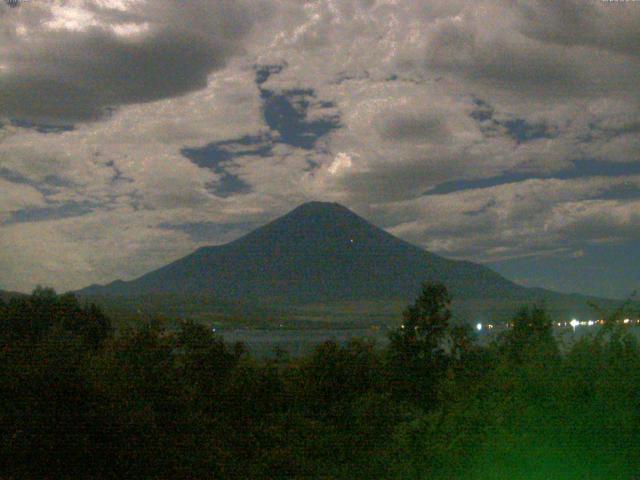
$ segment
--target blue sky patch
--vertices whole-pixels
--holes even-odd
[[[519,144],[542,138],[553,138],[555,135],[549,130],[548,126],[542,123],[532,124],[525,121],[524,119],[516,118],[516,119],[499,122],[498,123],[504,126],[507,130],[507,134]]]
[[[309,120],[308,113],[310,106],[317,101],[313,89],[292,89],[277,93],[271,90],[261,89],[261,97],[263,101],[263,118],[271,130],[278,132],[279,136],[277,141],[291,146],[308,150],[313,149],[317,141],[324,135],[340,127],[340,121],[337,115],[332,115],[317,119]],[[319,108],[332,108],[336,106],[332,103],[327,101],[318,103]]]
[[[474,110],[471,112],[470,116],[475,120],[480,122],[487,121],[492,119],[494,114],[494,110],[489,104],[482,100],[474,97],[473,102],[475,106]]]
[[[273,65],[258,65],[255,67],[256,73],[256,77],[255,81],[257,85],[261,85],[267,81],[272,75],[280,73],[286,66],[286,64],[275,64]]]
[[[45,207],[29,208],[13,212],[12,216],[4,223],[5,225],[28,222],[35,222],[61,219],[80,216],[90,213],[95,209],[96,205],[86,202],[69,202],[61,204]]]
[[[625,298],[640,287],[640,270],[636,267],[640,262],[640,241],[630,241],[625,243],[609,244],[587,244],[562,253],[493,262],[487,265],[503,275],[527,286],[542,286],[567,293],[579,292],[595,295],[600,297]]]
[[[39,182],[34,181],[18,173],[5,168],[0,168],[0,178],[16,184],[28,185],[34,188],[44,195],[49,195],[55,193],[59,187],[63,187],[68,188],[74,186],[73,182],[54,175],[50,175],[44,178],[43,181]]]
[[[255,136],[246,136],[240,138],[216,142],[211,143],[201,148],[183,148],[180,153],[197,165],[202,168],[208,168],[219,174],[225,172],[225,169],[235,158],[245,156],[252,156],[267,157],[271,156],[272,150],[271,140],[267,137]]]
[[[482,124],[483,128],[501,127],[505,130],[507,135],[519,144],[542,138],[554,138],[556,135],[550,127],[544,123],[531,123],[521,118],[516,118],[505,120],[495,119],[495,110],[490,104],[479,98],[473,97],[474,108],[470,114],[471,118]]]
[[[496,206],[496,202],[495,199],[492,199],[480,208],[476,210],[472,211],[465,212],[465,215],[470,216],[477,216],[482,214],[486,212],[495,206]]]
[[[236,175],[226,172],[225,171],[217,182],[208,184],[207,187],[217,196],[221,198],[227,198],[236,195],[250,193],[252,190],[251,186],[245,182]]]
[[[20,128],[31,129],[37,131],[38,133],[49,134],[62,133],[74,130],[76,128],[72,125],[55,125],[35,123],[28,120],[18,119],[12,119],[10,122],[12,126]]]
[[[619,177],[640,174],[640,162],[609,162],[592,159],[575,160],[571,168],[548,174],[539,174],[518,171],[506,172],[500,175],[481,179],[457,180],[442,183],[426,191],[424,195],[442,195],[467,190],[487,188],[524,181],[530,179],[565,179],[584,178],[596,176]]]
[[[222,198],[227,198],[234,195],[249,193],[252,191],[251,186],[245,182],[238,176],[229,172],[227,168],[232,166],[235,158],[250,155],[250,156],[269,157],[272,152],[272,147],[267,138],[256,136],[247,136],[239,138],[212,143],[201,148],[185,148],[181,150],[181,154],[200,167],[210,169],[221,176],[219,180],[208,185],[208,189],[215,195]]]
[[[288,65],[282,64],[256,66],[256,81],[263,104],[262,109],[263,118],[271,130],[278,133],[278,137],[273,141],[295,147],[309,150],[313,149],[319,139],[331,131],[340,127],[340,119],[338,115],[332,114],[311,121],[308,117],[310,107],[325,109],[332,109],[336,106],[333,102],[317,100],[315,90],[305,88],[289,89],[277,92],[262,85],[273,75],[279,74]]]
[[[262,102],[262,112],[265,122],[273,133],[254,136],[248,136],[211,143],[201,148],[183,148],[180,153],[200,167],[210,169],[221,176],[220,180],[208,186],[216,196],[225,198],[238,194],[248,193],[252,191],[251,187],[238,176],[229,172],[229,168],[234,164],[235,159],[246,156],[269,157],[273,155],[273,145],[283,144],[307,150],[314,149],[319,139],[340,126],[339,116],[334,113],[319,118],[309,119],[310,108],[327,109],[335,109],[335,103],[317,99],[314,89],[291,89],[278,92],[261,87],[273,75],[280,73],[287,65],[256,65],[256,84],[259,89]],[[308,166],[313,169],[315,164],[311,161]]]

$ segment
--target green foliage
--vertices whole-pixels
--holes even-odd
[[[420,297],[403,312],[404,322],[400,328],[390,333],[389,362],[389,371],[393,388],[398,396],[429,405],[433,403],[437,394],[438,382],[449,364],[450,356],[446,354],[445,347],[450,347],[451,334],[450,325],[451,313],[450,309],[451,299],[445,286],[437,283],[424,283]]]
[[[441,346],[441,342],[447,333],[451,316],[450,306],[451,299],[447,289],[443,284],[427,282],[423,285],[421,294],[412,305],[408,306],[403,313],[404,323],[400,333],[405,345],[411,345],[416,355],[429,357]]]
[[[560,348],[552,335],[551,320],[541,308],[523,309],[513,317],[513,327],[493,345],[476,345],[468,327],[450,325],[449,297],[444,287],[427,283],[420,297],[405,311],[404,328],[394,332],[385,349],[358,339],[345,345],[326,341],[304,358],[255,359],[242,345],[229,345],[204,326],[187,322],[171,333],[155,321],[110,336],[109,320],[94,307],[83,307],[71,296],[58,296],[51,290],[37,289],[31,297],[0,304],[0,479],[49,478],[293,479],[298,478],[363,479],[630,479],[640,471],[640,459],[636,447],[640,442],[640,346],[628,328],[612,326]]]
[[[532,356],[544,356],[554,363],[557,359],[558,348],[553,336],[553,322],[542,307],[536,306],[532,308],[524,307],[520,309],[512,320],[511,327],[502,337],[502,346],[511,359],[517,362],[521,362]]]
[[[96,349],[112,332],[111,322],[96,305],[81,306],[75,296],[71,294],[67,294],[59,296],[51,289],[37,287],[31,296],[14,298],[10,300],[8,304],[0,307],[0,343],[26,342],[30,343],[39,342],[54,329],[60,329],[80,337],[87,346]]]

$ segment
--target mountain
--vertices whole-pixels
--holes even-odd
[[[103,287],[93,286],[78,292],[84,294],[112,294],[128,296],[150,293],[181,293],[209,292],[220,298],[232,299],[249,298],[277,298],[295,302],[362,299],[374,296],[394,298],[417,292],[421,282],[429,279],[445,281],[455,295],[474,296],[515,295],[523,289],[490,270],[477,264],[450,260],[428,252],[401,240],[376,227],[341,205],[333,203],[311,202],[300,206],[284,216],[230,243],[220,246],[204,247],[181,259],[130,282],[117,281]]]
[[[0,290],[0,301],[8,302],[9,301],[14,298],[24,297],[26,295],[24,294],[10,291]]]
[[[542,298],[553,301],[568,300],[566,296],[540,289],[525,288],[510,281],[486,267],[472,262],[451,260],[429,252],[396,237],[373,225],[343,206],[335,203],[310,202],[232,242],[219,246],[203,247],[185,257],[131,281],[116,281],[105,286],[93,285],[77,292],[81,296],[110,296],[129,297],[151,295],[206,295],[224,301],[260,300],[272,303],[298,304],[395,299],[409,301],[417,295],[423,282],[429,280],[444,281],[455,299],[484,304],[531,301]]]

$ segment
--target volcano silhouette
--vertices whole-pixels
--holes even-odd
[[[78,292],[83,295],[110,295],[127,296],[162,293],[209,294],[216,298],[229,300],[264,299],[298,303],[395,298],[413,298],[424,281],[441,281],[447,286],[455,298],[525,298],[531,290],[513,283],[486,267],[471,262],[450,260],[424,250],[400,239],[373,225],[343,206],[335,203],[310,202],[236,240],[221,246],[204,247],[183,258],[131,281],[117,281],[105,286],[94,285]]]

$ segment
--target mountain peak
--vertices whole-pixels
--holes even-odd
[[[343,208],[347,208],[336,202],[332,202],[312,200],[304,203],[295,208],[337,208],[335,207]]]
[[[300,205],[292,210],[289,214],[299,214],[312,215],[332,213],[339,213],[343,214],[347,212],[353,214],[353,212],[346,207],[336,202],[310,201]]]
[[[518,293],[520,288],[482,266],[448,260],[423,250],[391,235],[338,203],[313,201],[300,205],[285,215],[225,245],[201,248],[192,254],[132,281],[108,286],[103,291],[127,295],[165,292],[210,293],[217,298],[231,300],[256,298],[279,299],[290,303],[320,302],[325,301],[394,298],[411,299],[420,291],[422,281],[437,280],[445,282],[454,295],[463,297],[502,296],[505,291]]]
[[[251,250],[258,250],[263,251],[268,246],[279,251],[284,251],[290,248],[313,251],[329,244],[348,242],[357,236],[364,237],[376,238],[380,235],[388,235],[345,207],[337,203],[311,201],[300,205],[284,215],[236,240],[231,244],[238,245],[249,245]]]

